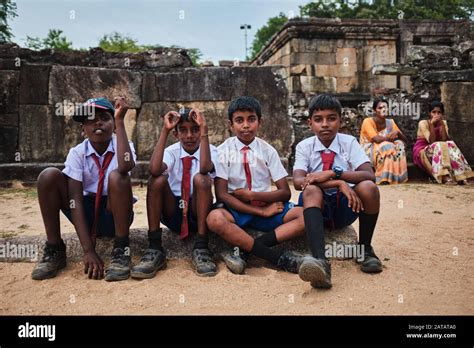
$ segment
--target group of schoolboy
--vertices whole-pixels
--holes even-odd
[[[369,160],[355,137],[338,133],[341,122],[341,104],[335,97],[323,94],[312,98],[309,107],[308,125],[315,135],[297,144],[293,173],[294,189],[301,191],[297,204],[290,202],[291,192],[287,179],[288,175],[275,148],[257,136],[262,123],[261,105],[254,97],[242,96],[231,101],[228,110],[228,123],[233,135],[216,148],[209,143],[209,130],[203,113],[195,108],[169,112],[163,116],[163,126],[151,157],[146,201],[149,245],[138,263],[132,266],[128,232],[133,221],[133,205],[136,200],[133,195],[130,173],[137,161],[133,143],[127,139],[124,120],[128,105],[123,97],[115,99],[115,106],[106,98],[91,98],[77,109],[73,118],[80,123],[86,139],[69,151],[63,170],[48,167],[38,177],[38,198],[47,237],[42,258],[32,272],[32,278],[39,280],[55,277],[60,269],[66,267],[66,246],[60,235],[60,210],[73,223],[84,252],[84,271],[90,278],[110,281],[151,278],[166,266],[166,252],[162,245],[162,223],[184,240],[195,233],[191,265],[198,276],[214,276],[218,270],[208,246],[208,233],[215,233],[229,245],[229,249],[220,254],[230,272],[244,274],[250,255],[266,260],[279,269],[296,274],[316,288],[331,288],[331,266],[326,253],[324,228],[337,229],[350,225],[359,217],[359,244],[364,256],[358,259],[362,271],[369,273],[382,272],[382,265],[371,244],[380,206],[379,192]],[[114,237],[111,263],[106,267],[95,250],[96,238],[103,236]],[[302,235],[306,236],[311,255],[303,255],[274,246]],[[247,232],[247,227],[265,232],[256,239]],[[165,147],[171,132],[178,142]],[[216,202],[212,193],[212,184],[215,189]]]

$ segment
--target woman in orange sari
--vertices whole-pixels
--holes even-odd
[[[413,160],[415,164],[434,178],[437,182],[449,185],[464,184],[468,184],[472,185],[474,177],[474,173],[463,155],[455,143],[449,137],[447,121],[443,120],[444,108],[443,102],[435,101],[429,105],[429,120],[423,120],[419,122],[418,128],[417,139],[413,149]]]
[[[406,136],[402,133],[396,124],[393,119],[386,118],[388,114],[388,105],[386,101],[382,99],[376,99],[373,104],[373,109],[375,113],[375,117],[371,117],[364,119],[361,129],[360,138],[360,142],[370,160],[375,170],[376,184],[394,184],[403,183],[408,180],[406,156],[405,151]]]

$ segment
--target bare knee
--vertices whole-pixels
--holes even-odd
[[[65,180],[63,173],[57,168],[53,167],[50,167],[45,169],[38,175],[37,182],[38,186],[42,186],[43,187],[57,184],[60,182]]]
[[[131,182],[130,177],[128,174],[124,174],[120,173],[116,168],[115,170],[111,171],[108,176],[108,187],[111,188],[119,187],[121,188],[131,186]]]
[[[168,183],[168,177],[165,175],[160,175],[158,176],[150,176],[148,180],[147,187],[148,190],[162,190]]]
[[[212,184],[211,179],[209,176],[210,175],[198,173],[196,175],[195,173],[193,180],[193,184],[196,189],[211,189]]]
[[[223,213],[219,209],[215,209],[210,212],[207,217],[206,220],[207,225],[210,231],[215,232],[215,233],[220,235],[222,230],[222,226],[226,224],[228,222],[225,217]]]
[[[361,196],[369,198],[367,199],[375,200],[379,200],[379,189],[376,184],[372,181],[368,180],[366,180],[357,184],[354,188],[358,195]]]
[[[309,206],[318,205],[318,206],[322,205],[323,199],[323,192],[321,188],[315,185],[308,185],[303,192],[303,200],[305,208],[309,203],[311,205]]]

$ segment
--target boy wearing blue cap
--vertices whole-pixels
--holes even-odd
[[[82,129],[87,137],[82,143],[70,149],[63,172],[56,168],[47,168],[39,174],[37,186],[39,203],[47,236],[47,240],[42,258],[32,272],[32,279],[41,280],[55,277],[58,271],[66,266],[66,246],[60,236],[59,211],[63,212],[69,220],[73,223],[84,251],[83,261],[89,278],[100,279],[104,277],[104,263],[95,251],[96,237],[106,236],[115,237],[111,263],[105,272],[105,280],[114,281],[127,279],[130,275],[129,228],[133,219],[133,199],[129,172],[135,166],[136,158],[135,151],[132,143],[128,141],[124,125],[124,118],[128,107],[124,98],[116,98],[115,107],[105,98],[94,98],[87,101],[80,107],[76,109],[73,119],[82,123]]]

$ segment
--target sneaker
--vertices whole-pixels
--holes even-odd
[[[364,259],[361,261],[356,260],[356,262],[361,264],[361,270],[366,273],[378,273],[382,272],[383,269],[382,264],[380,260],[376,255],[374,251],[372,246],[368,246],[370,247],[365,247],[364,254]]]
[[[321,288],[328,289],[332,287],[331,278],[331,266],[329,260],[319,259],[315,258],[311,256],[305,256],[302,262],[299,266],[298,273],[302,280],[310,282],[312,287],[317,288]]]
[[[215,276],[217,273],[217,268],[211,256],[210,250],[206,248],[207,249],[194,249],[192,257],[192,265],[194,270],[197,275],[202,276]]]
[[[105,272],[106,272],[105,279],[107,281],[117,281],[129,279],[130,273],[131,259],[130,255],[126,255],[125,249],[121,248],[114,248],[112,254],[112,260],[110,264],[107,268]]]
[[[135,265],[132,269],[131,273],[131,277],[137,279],[146,279],[153,278],[158,271],[164,269],[166,266],[166,256],[165,252],[161,249],[147,249],[141,259],[138,265]]]
[[[41,280],[55,277],[59,270],[66,267],[66,250],[64,245],[64,250],[58,250],[58,247],[47,243],[45,244],[43,255],[41,259],[32,272],[32,279],[37,280]]]
[[[282,255],[280,257],[276,266],[288,272],[294,273],[297,274],[298,272],[298,267],[301,263],[303,259],[303,256],[292,251],[284,251]]]
[[[242,274],[244,273],[247,266],[247,262],[246,257],[242,252],[237,253],[233,250],[231,248],[220,253],[220,255],[223,260],[230,271],[235,274]]]

